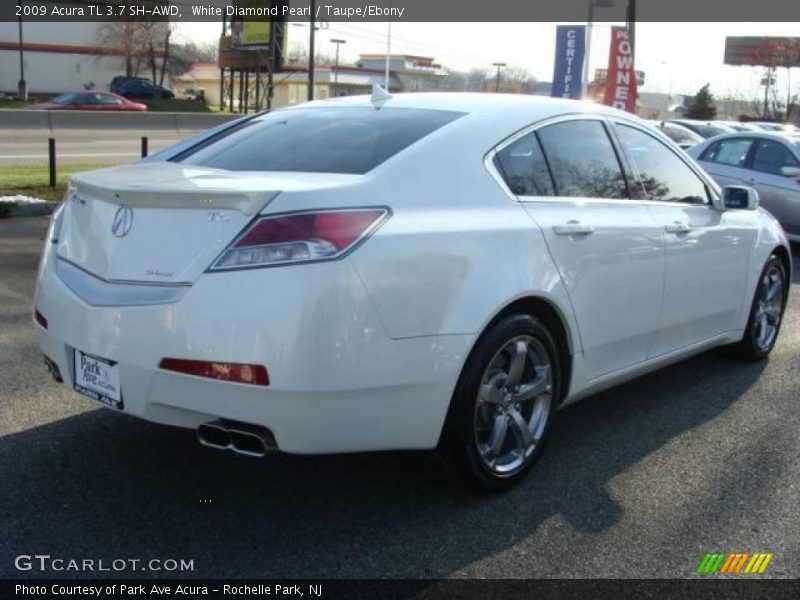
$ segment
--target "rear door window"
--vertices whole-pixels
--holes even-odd
[[[407,147],[463,115],[458,112],[420,109],[357,107],[324,107],[280,110],[248,122],[247,126],[225,132],[201,146],[190,149],[174,159],[180,162],[234,171],[281,171],[356,174],[366,173]]]
[[[732,138],[717,142],[707,149],[703,154],[700,159],[704,161],[730,166],[744,168],[748,153],[752,144],[752,140],[744,138]]]
[[[625,178],[615,151],[602,122],[597,120],[577,120],[558,123],[538,129],[538,136],[552,173],[556,194],[560,196],[617,199],[629,197]]]

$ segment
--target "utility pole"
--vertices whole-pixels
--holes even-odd
[[[21,11],[22,0],[18,0],[17,4],[20,8],[18,20],[19,50],[19,64],[20,78],[18,82],[18,95],[21,100],[26,101],[28,98],[27,87],[24,70],[24,54],[23,33],[22,10]]]
[[[310,31],[309,38],[309,61],[308,84],[308,90],[307,97],[308,101],[314,101],[315,69],[315,30],[316,0],[310,0],[310,16],[309,27]]]
[[[347,44],[346,40],[342,39],[335,39],[331,38],[329,42],[336,44],[335,58],[334,81],[334,97],[339,96],[338,79],[339,58],[340,46],[342,44]]]
[[[495,92],[499,94],[500,82],[500,69],[507,66],[507,64],[503,62],[495,62],[491,64],[496,67],[496,71]]]

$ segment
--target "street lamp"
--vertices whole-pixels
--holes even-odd
[[[334,97],[338,96],[339,89],[338,88],[338,75],[339,57],[340,45],[347,43],[345,39],[337,39],[331,38],[329,42],[336,44],[335,60],[334,83]]]
[[[587,25],[585,43],[585,47],[582,78],[583,88],[583,93],[584,97],[588,97],[589,75],[589,65],[591,54],[592,33],[594,17],[594,8],[609,8],[615,6],[615,0],[589,0]]]
[[[500,69],[507,66],[507,64],[503,62],[495,62],[491,64],[496,67],[496,79],[495,92],[498,94],[500,85]]]

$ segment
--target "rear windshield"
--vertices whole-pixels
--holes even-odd
[[[234,128],[172,159],[178,162],[235,171],[285,171],[354,174],[366,173],[410,145],[464,114],[457,112],[415,109],[359,107],[328,107],[284,110],[274,112],[250,121],[244,126]]]

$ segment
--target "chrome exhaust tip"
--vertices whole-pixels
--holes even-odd
[[[63,379],[60,373],[60,370],[58,366],[53,360],[46,356],[43,356],[43,360],[48,372],[55,381],[59,383],[63,383]]]
[[[202,445],[218,449],[225,450],[231,448],[231,439],[228,431],[217,422],[213,422],[200,425],[197,430],[198,440]]]
[[[277,445],[273,435],[267,428],[255,425],[225,420],[219,420],[202,424],[197,428],[197,436],[200,443],[205,446],[223,450],[230,450],[238,454],[259,458],[263,457],[270,453],[277,451]]]

